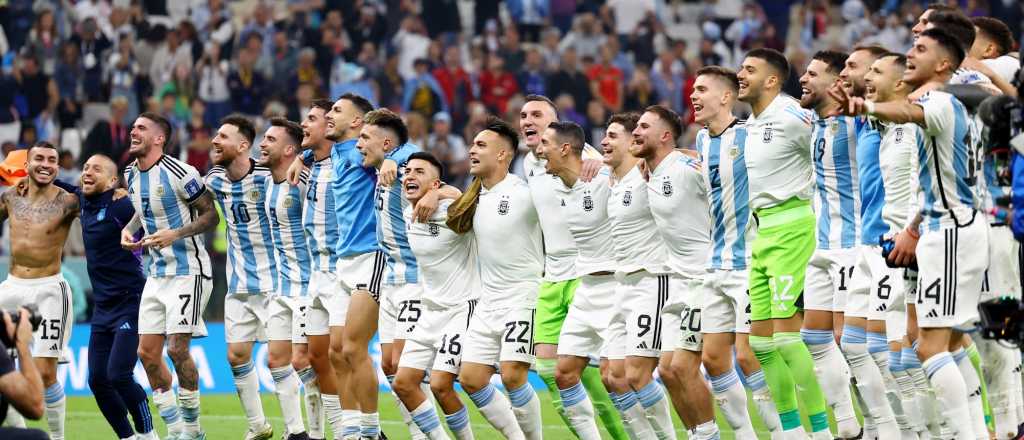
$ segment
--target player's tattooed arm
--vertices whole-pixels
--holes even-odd
[[[7,201],[10,196],[10,190],[3,192],[0,196],[0,224],[2,224],[7,220],[8,216],[8,205]]]
[[[62,199],[66,217],[69,221],[80,215],[80,202],[77,194],[66,192],[61,192],[59,196]]]
[[[213,229],[219,221],[218,214],[214,206],[214,200],[211,191],[207,190],[191,205],[196,208],[198,215],[197,219],[177,230],[178,239],[192,236],[206,232]]]

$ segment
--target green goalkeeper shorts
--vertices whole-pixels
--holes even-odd
[[[816,247],[815,231],[816,221],[809,202],[794,198],[774,207],[757,211],[758,225],[758,234],[752,246],[752,257],[749,288],[752,321],[790,318],[802,308],[806,267]]]
[[[576,289],[580,283],[579,279],[557,282],[542,281],[538,295],[534,337],[535,344],[557,344],[562,326],[573,298]]]

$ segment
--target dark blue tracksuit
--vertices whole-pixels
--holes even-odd
[[[135,432],[144,433],[152,430],[152,420],[145,391],[133,378],[133,370],[137,360],[138,335],[137,326],[139,304],[145,280],[139,255],[120,247],[121,229],[133,218],[134,210],[128,197],[112,201],[113,190],[86,198],[77,187],[58,184],[63,188],[78,195],[81,208],[80,213],[89,276],[93,289],[94,304],[89,345],[89,383],[98,405],[105,418],[120,438],[131,437]],[[125,413],[131,413],[134,424],[134,431]]]

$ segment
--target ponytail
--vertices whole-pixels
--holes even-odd
[[[482,185],[481,178],[474,178],[470,185],[464,193],[449,206],[446,224],[450,229],[459,234],[463,234],[472,230],[473,226],[473,220],[478,203]]]

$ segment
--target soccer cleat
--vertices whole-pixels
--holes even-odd
[[[298,433],[286,434],[287,435],[282,437],[282,440],[311,440],[306,432],[300,432],[302,433]]]
[[[256,431],[254,431],[251,427],[248,431],[244,439],[247,440],[270,440],[273,436],[273,427],[268,423],[263,423],[265,424]]]

